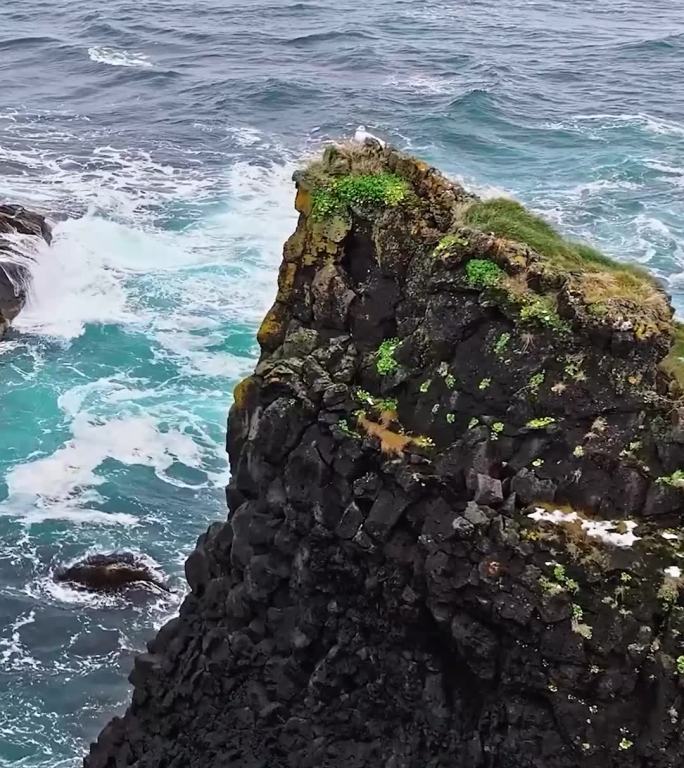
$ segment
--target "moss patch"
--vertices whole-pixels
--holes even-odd
[[[368,174],[352,174],[329,180],[323,185],[313,190],[311,210],[314,218],[319,220],[335,214],[349,206],[371,207],[396,206],[405,198],[409,190],[409,185],[405,180],[395,174],[385,173],[372,173]]]
[[[466,263],[465,270],[468,284],[472,287],[482,289],[492,287],[500,283],[505,274],[499,266],[490,260],[482,259],[472,259]]]

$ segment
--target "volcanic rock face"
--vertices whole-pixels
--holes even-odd
[[[0,339],[9,325],[24,306],[31,277],[30,267],[33,259],[31,252],[40,240],[51,243],[51,231],[45,219],[38,214],[30,212],[20,206],[8,205],[0,205]]]
[[[176,618],[163,628],[132,670],[133,698],[125,717],[110,722],[84,763],[89,767],[240,768],[573,768],[577,766],[674,768],[684,753],[684,667],[681,542],[684,429],[675,399],[679,385],[661,368],[674,334],[668,300],[646,275],[611,264],[590,249],[562,242],[554,232],[510,201],[480,202],[423,163],[372,143],[328,150],[322,160],[296,176],[299,225],[285,247],[277,300],[258,333],[263,353],[254,374],[237,387],[229,422],[230,522],[213,524],[185,565],[191,591]]]

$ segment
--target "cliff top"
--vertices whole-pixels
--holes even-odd
[[[324,155],[295,176],[300,190],[298,206],[318,222],[322,234],[333,230],[348,231],[351,213],[357,212],[372,218],[388,208],[411,209],[424,226],[419,235],[434,246],[434,256],[451,265],[464,263],[466,283],[483,289],[521,325],[542,324],[562,334],[572,327],[597,332],[600,328],[629,335],[634,344],[649,343],[662,355],[670,348],[674,334],[670,302],[655,278],[640,266],[612,260],[591,246],[564,238],[548,223],[515,201],[507,198],[481,200],[422,161],[370,142],[337,145],[327,148]]]

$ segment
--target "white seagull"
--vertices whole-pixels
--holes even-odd
[[[383,149],[386,145],[386,142],[374,135],[366,131],[366,127],[362,125],[357,128],[354,137],[354,141],[361,143],[365,143],[368,139],[379,143]]]

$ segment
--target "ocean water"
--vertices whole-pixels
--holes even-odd
[[[434,163],[487,195],[508,194],[524,201],[573,235],[590,239],[618,258],[643,263],[668,282],[678,308],[684,308],[684,10],[676,0],[585,0],[339,1],[180,0],[4,0],[0,33],[0,201],[24,203],[47,213],[55,225],[55,243],[38,257],[32,300],[0,350],[0,767],[71,768],[104,722],[123,707],[132,655],[182,599],[182,562],[207,522],[224,516],[224,430],[232,385],[255,364],[255,328],[272,299],[282,243],[295,224],[290,177],[296,164],[331,138],[351,134],[359,124]],[[173,594],[93,598],[53,583],[53,569],[95,550],[123,548],[143,553],[176,590]]]

